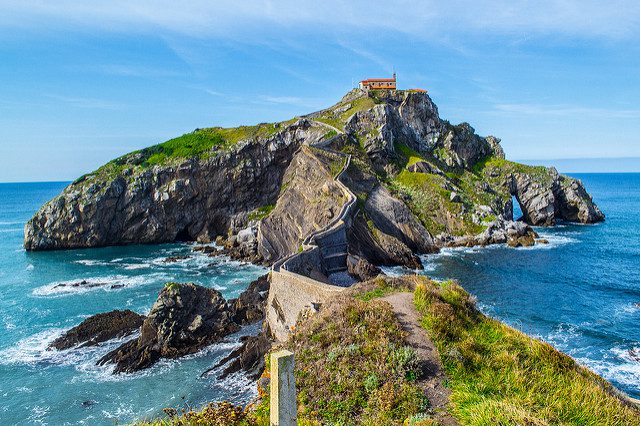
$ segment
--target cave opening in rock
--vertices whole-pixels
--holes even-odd
[[[188,227],[184,227],[175,237],[174,240],[176,242],[188,242],[193,241],[193,239],[188,229]]]
[[[519,202],[516,196],[512,194],[512,206],[513,220],[518,221],[516,220],[521,220],[523,217],[523,211]]]

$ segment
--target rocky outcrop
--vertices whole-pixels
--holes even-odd
[[[430,98],[422,93],[406,92],[390,92],[380,94],[382,103],[367,110],[357,112],[347,120],[345,129],[348,134],[357,135],[367,153],[375,165],[381,169],[388,169],[393,166],[391,159],[398,157],[395,150],[396,144],[403,144],[420,152],[426,152],[432,150],[445,128],[445,124],[440,120],[437,108]]]
[[[567,221],[583,223],[596,223],[604,220],[605,216],[593,201],[591,196],[587,192],[580,180],[570,178],[560,175],[553,183],[553,192],[555,196],[554,210],[557,217]]]
[[[362,257],[350,255],[347,258],[347,266],[349,275],[350,275],[359,281],[366,281],[376,277],[382,272],[380,268],[372,264]]]
[[[348,248],[349,253],[366,259],[371,263],[378,265],[401,265],[413,269],[423,269],[422,264],[414,252],[401,241],[396,238],[381,231],[374,227],[370,228],[367,222],[362,214],[357,214],[353,220],[351,225],[347,231]]]
[[[61,249],[125,244],[156,243],[186,240],[213,241],[217,235],[233,234],[246,225],[248,214],[262,206],[275,203],[280,191],[282,177],[294,153],[302,143],[319,137],[326,131],[313,126],[306,120],[300,120],[269,137],[239,142],[232,149],[213,151],[211,157],[206,159],[191,158],[156,166],[141,167],[143,152],[134,153],[116,160],[95,173],[84,177],[68,186],[63,193],[43,206],[25,226],[25,248],[29,250]]]
[[[233,321],[241,325],[245,325],[254,323],[264,318],[264,306],[266,301],[269,288],[269,279],[268,275],[264,275],[250,283],[247,289],[241,293],[237,299],[233,299],[229,301],[230,307],[233,313]]]
[[[405,244],[412,251],[418,253],[431,253],[437,250],[429,233],[411,211],[406,204],[392,196],[388,190],[381,185],[377,185],[373,190],[365,202],[364,209],[367,215],[372,221],[375,227],[384,233],[393,237]]]
[[[145,317],[130,310],[115,310],[107,313],[100,313],[92,316],[86,319],[78,325],[72,328],[51,343],[48,348],[52,349],[63,350],[78,346],[79,347],[94,346],[98,344],[112,339],[124,337],[130,335],[139,329],[144,321]]]
[[[474,236],[462,236],[456,237],[442,234],[437,237],[438,245],[453,247],[476,246],[485,246],[495,244],[506,244],[512,247],[518,247],[533,246],[536,242],[538,235],[530,226],[523,222],[500,219],[497,219],[487,225],[485,230],[481,234]]]
[[[449,129],[443,137],[441,144],[445,149],[447,154],[444,158],[445,163],[450,167],[455,168],[470,169],[481,160],[495,153],[504,156],[497,139],[492,137],[490,141],[477,135],[472,127],[467,122],[456,126],[449,125]]]
[[[539,226],[554,226],[557,220],[563,220],[582,223],[594,223],[602,221],[605,217],[589,195],[580,181],[560,174],[553,168],[548,168],[545,173],[538,176],[522,173],[513,173],[509,179],[509,190],[517,198],[524,215],[523,219],[529,224]]]
[[[261,332],[254,336],[244,336],[241,341],[241,346],[234,350],[211,369],[205,372],[203,375],[224,366],[222,373],[216,378],[221,381],[232,374],[239,372],[244,372],[250,380],[257,380],[265,369],[265,355],[268,353],[272,346],[271,334],[266,323]]]
[[[193,284],[168,283],[161,291],[149,314],[142,324],[139,337],[124,344],[107,354],[97,362],[100,365],[115,363],[114,373],[137,371],[151,366],[161,358],[176,358],[193,353],[239,330],[242,325],[258,321],[264,317],[264,308],[268,286],[266,275],[253,282],[245,292],[237,299],[227,302],[218,291]]]
[[[323,228],[339,213],[342,206],[346,201],[342,191],[335,181],[330,168],[331,162],[343,163],[341,158],[325,158],[322,152],[306,147],[298,151],[284,175],[283,182],[283,190],[272,212],[260,224],[257,237],[259,253],[267,262],[271,263],[284,256],[297,252],[303,240],[313,232]]]

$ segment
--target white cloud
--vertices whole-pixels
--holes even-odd
[[[34,30],[41,28],[85,28],[124,32],[168,32],[198,36],[237,36],[288,29],[298,29],[322,32],[328,30],[354,30],[387,29],[423,36],[445,33],[472,33],[515,34],[521,36],[528,34],[558,34],[582,37],[628,38],[638,36],[640,31],[640,2],[633,0],[615,0],[606,2],[599,0],[525,0],[453,1],[445,2],[430,0],[417,1],[399,0],[376,3],[360,0],[347,2],[332,0],[322,2],[302,0],[192,0],[187,2],[164,0],[109,0],[3,0],[0,4],[1,26]]]

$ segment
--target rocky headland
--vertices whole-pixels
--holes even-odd
[[[198,129],[171,141],[125,155],[76,180],[58,196],[43,206],[25,226],[25,249],[43,250],[181,241],[220,242],[237,258],[269,264],[298,250],[306,235],[329,224],[346,201],[333,178],[345,159],[331,152],[350,154],[352,161],[342,180],[358,198],[357,212],[349,227],[349,252],[376,264],[403,264],[417,267],[415,254],[434,252],[441,246],[507,243],[515,231],[520,238],[531,231],[513,223],[513,195],[523,211],[523,225],[552,226],[559,220],[586,223],[600,222],[605,218],[580,181],[560,174],[553,168],[527,166],[506,160],[498,138],[478,136],[469,124],[453,125],[439,117],[438,109],[426,93],[408,91],[372,92],[352,91],[333,107],[285,122],[227,129],[217,128]]]

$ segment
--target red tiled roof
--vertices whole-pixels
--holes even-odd
[[[361,83],[370,82],[396,82],[396,79],[394,78],[374,78],[370,79],[362,80]]]

